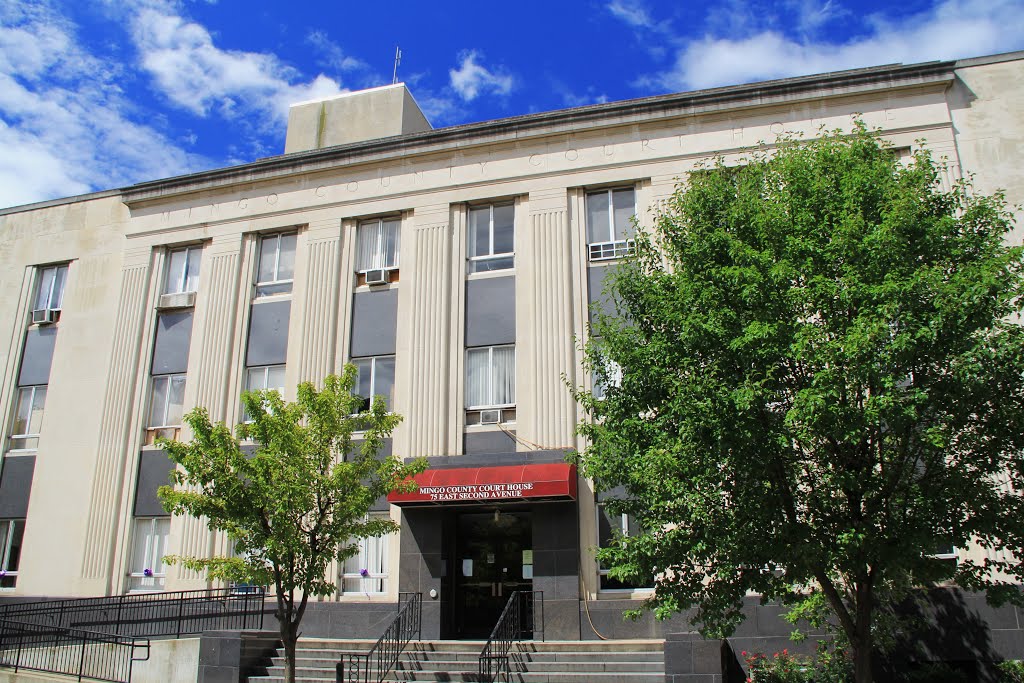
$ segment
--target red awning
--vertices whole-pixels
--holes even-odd
[[[577,481],[575,465],[563,463],[550,463],[474,468],[431,469],[413,477],[419,486],[418,492],[408,493],[391,492],[387,501],[399,505],[420,504],[467,503],[547,498],[575,500],[577,495]]]

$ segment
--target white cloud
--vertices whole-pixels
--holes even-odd
[[[827,0],[823,3],[818,0],[790,0],[787,4],[796,12],[795,25],[802,36],[814,36],[825,26],[841,18],[849,16],[850,12],[832,0]]]
[[[306,42],[323,55],[319,63],[324,67],[333,69],[340,72],[369,69],[369,65],[363,61],[345,53],[341,46],[329,38],[326,32],[317,29],[307,35]]]
[[[284,123],[290,103],[346,92],[337,81],[322,74],[307,82],[302,82],[299,72],[272,54],[220,49],[215,45],[210,32],[204,27],[179,15],[169,3],[152,0],[131,10],[130,23],[132,39],[140,55],[143,68],[151,74],[161,92],[172,102],[203,118],[213,112],[227,119],[257,116],[264,129],[277,129]]]
[[[867,17],[868,32],[844,43],[801,42],[776,30],[763,30],[739,37],[707,36],[688,43],[678,51],[674,66],[668,71],[642,78],[640,84],[648,87],[673,90],[695,89],[898,62],[907,63],[990,54],[1020,48],[1024,43],[1024,11],[1020,0],[947,0],[934,6],[931,10],[900,21],[891,21],[880,15]],[[838,10],[825,6],[826,19]]]
[[[9,206],[126,185],[135,182],[187,172],[210,162],[186,152],[153,127],[139,122],[141,115],[123,96],[115,80],[122,68],[90,53],[78,44],[75,25],[43,2],[0,3],[0,150],[0,206]]]
[[[467,113],[453,98],[442,94],[438,95],[428,91],[422,91],[413,94],[421,110],[433,127],[439,127],[459,122],[465,118]]]
[[[549,78],[550,88],[553,93],[557,93],[561,98],[563,104],[567,107],[576,107],[585,106],[593,104],[602,104],[610,101],[606,93],[600,92],[593,86],[588,86],[582,90],[570,88],[566,83],[556,78]]]
[[[633,30],[635,40],[638,46],[652,56],[660,60],[667,54],[667,47],[677,41],[672,29],[671,22],[667,20],[657,21],[642,0],[613,0],[605,6],[611,15],[623,22]]]
[[[647,9],[636,0],[614,0],[606,6],[610,13],[634,28],[651,28],[655,26],[655,23]]]
[[[514,80],[512,76],[500,70],[494,71],[489,70],[476,62],[480,57],[476,50],[462,53],[460,57],[461,63],[458,69],[449,70],[450,87],[465,101],[471,101],[481,94],[488,92],[498,95],[508,95],[514,87]]]

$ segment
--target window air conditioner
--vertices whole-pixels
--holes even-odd
[[[375,269],[366,271],[365,275],[366,285],[376,285],[387,284],[389,281],[389,271],[386,269]]]
[[[46,308],[33,310],[31,314],[31,322],[34,324],[45,325],[55,323],[59,316],[59,310]]]
[[[501,422],[501,410],[482,410],[480,413],[480,424],[497,424]]]
[[[158,308],[163,309],[188,308],[195,306],[196,292],[182,292],[176,293],[162,294],[158,302]]]

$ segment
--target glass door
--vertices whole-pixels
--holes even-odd
[[[464,639],[487,639],[512,592],[532,590],[533,563],[531,518],[529,512],[504,512],[499,510],[485,513],[464,513],[459,515],[457,522],[455,569],[455,636]]]

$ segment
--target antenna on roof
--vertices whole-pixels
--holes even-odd
[[[396,46],[396,50],[394,64],[393,80],[393,84],[398,84],[397,74],[397,70],[401,60],[401,51],[399,47],[400,46]]]

